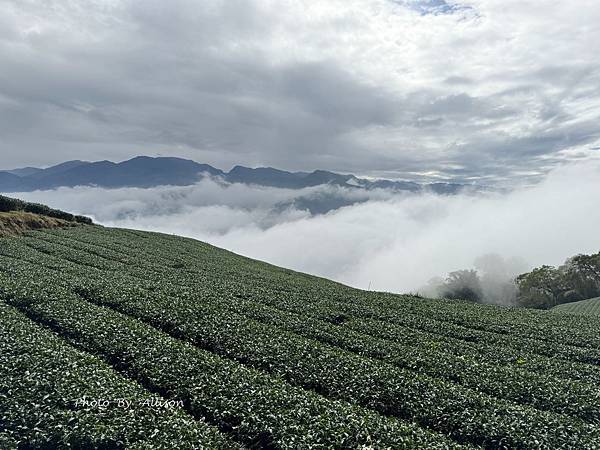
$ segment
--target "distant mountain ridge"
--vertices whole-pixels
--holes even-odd
[[[327,184],[344,187],[362,189],[382,189],[413,192],[430,191],[440,194],[455,194],[467,186],[449,183],[420,184],[408,181],[376,180],[369,180],[349,174],[342,174],[321,170],[310,172],[290,172],[268,167],[250,168],[236,165],[231,171],[226,172],[206,164],[201,164],[191,160],[172,157],[155,157],[139,156],[119,163],[108,161],[89,162],[83,161],[70,161],[44,169],[31,167],[0,171],[0,192],[8,193],[55,189],[61,187],[94,186],[105,188],[118,188],[129,187],[148,188],[163,185],[185,186],[194,184],[206,176],[217,177],[228,183],[240,183],[279,188],[299,189]]]

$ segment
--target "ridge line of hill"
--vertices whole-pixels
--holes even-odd
[[[108,188],[133,187],[147,188],[162,185],[174,185],[179,186],[192,185],[206,176],[215,177],[229,183],[240,183],[279,188],[298,189],[326,184],[356,189],[384,189],[396,191],[422,192],[429,191],[439,194],[454,194],[470,186],[454,183],[435,183],[421,184],[409,181],[361,178],[351,174],[343,174],[322,170],[316,170],[312,172],[293,172],[267,167],[251,168],[237,165],[227,172],[207,164],[201,164],[191,160],[172,157],[155,157],[140,156],[118,163],[108,161],[87,162],[78,160],[65,162],[45,169],[30,167],[0,171],[0,191],[5,193],[55,189],[60,187],[93,186]]]

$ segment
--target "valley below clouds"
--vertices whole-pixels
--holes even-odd
[[[134,188],[108,189],[89,187],[66,188],[15,194],[16,197],[91,216],[101,225],[163,232],[192,237],[243,255],[296,270],[326,277],[360,288],[397,292],[418,292],[433,277],[444,276],[451,271],[473,267],[475,260],[483,255],[494,254],[506,259],[522,261],[522,268],[527,269],[544,264],[558,265],[573,254],[599,251],[600,207],[600,161],[596,159],[566,165],[554,170],[542,181],[532,186],[516,188],[508,192],[467,193],[452,196],[427,193],[396,193],[380,189],[370,191],[325,185],[297,190],[224,183],[216,179],[206,178],[194,185],[182,187],[166,186],[147,189]]]

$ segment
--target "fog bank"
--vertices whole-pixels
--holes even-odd
[[[109,190],[85,187],[17,194],[19,198],[90,216],[103,225],[167,232],[196,238],[244,255],[294,269],[334,279],[356,287],[399,292],[418,291],[433,277],[484,264],[497,264],[498,259],[481,259],[482,255],[494,254],[504,261],[519,261],[519,270],[546,264],[560,264],[568,257],[581,252],[597,252],[600,248],[600,207],[600,160],[593,160],[561,167],[551,172],[544,181],[533,187],[516,189],[509,193],[464,194],[455,196],[439,196],[432,194],[395,194],[384,191],[367,192],[323,186],[299,191],[224,184],[207,179],[194,186]],[[337,199],[341,204],[359,202],[321,215],[313,215],[297,206],[297,199],[311,200],[325,197]]]

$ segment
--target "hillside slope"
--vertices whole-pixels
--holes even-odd
[[[340,284],[251,260],[194,240],[160,234],[96,227],[35,231],[22,236],[0,238],[0,374],[0,400],[0,448],[78,447],[97,448],[146,447],[149,433],[156,448],[448,448],[465,446],[479,448],[596,448],[600,439],[600,352],[599,319],[361,291]],[[148,397],[171,402],[169,408],[145,404]],[[82,398],[106,400],[110,403],[84,403]],[[117,398],[131,400],[130,407],[119,406]]]
[[[555,312],[568,313],[587,315],[600,315],[600,296],[595,298],[589,299],[576,302],[567,303],[558,305],[551,310]]]

